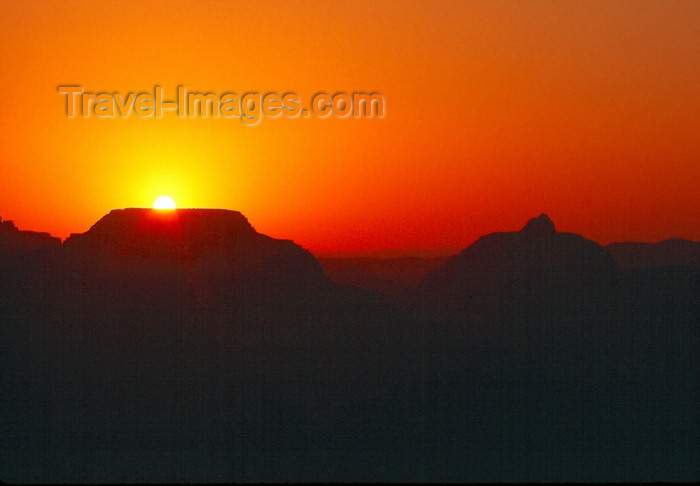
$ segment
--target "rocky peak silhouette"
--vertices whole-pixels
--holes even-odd
[[[505,308],[519,303],[543,308],[555,301],[564,306],[572,305],[587,295],[604,293],[614,282],[616,268],[613,260],[601,246],[576,234],[556,232],[554,224],[545,213],[531,220],[518,232],[493,233],[482,237],[447,262],[445,266],[426,275],[418,290],[418,307],[427,306],[429,313],[442,310],[462,312],[481,306]]]
[[[522,229],[521,232],[526,233],[542,235],[550,235],[556,233],[555,225],[551,220],[547,214],[543,213],[541,215],[535,218],[530,219]]]

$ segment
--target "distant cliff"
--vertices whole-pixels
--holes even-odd
[[[678,238],[672,238],[656,243],[631,242],[615,243],[610,244],[605,248],[615,260],[620,268],[635,268],[681,266],[700,266],[700,242],[696,242]]]
[[[19,255],[42,249],[59,247],[61,243],[60,239],[52,236],[45,232],[25,231],[19,230],[11,220],[3,220],[0,217],[0,256]]]

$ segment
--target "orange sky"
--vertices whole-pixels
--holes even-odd
[[[151,206],[157,195],[170,194],[181,207],[215,207],[239,210],[263,233],[293,240],[319,254],[387,249],[462,248],[486,232],[518,229],[529,218],[547,211],[560,230],[576,232],[602,243],[626,240],[655,241],[673,236],[700,239],[700,1],[434,1],[270,2],[193,2],[3,1],[0,5],[0,215],[24,229],[48,231],[57,236],[84,231],[112,208]],[[192,91],[295,91],[307,100],[317,91],[380,91],[387,102],[384,119],[264,119],[254,127],[234,119],[66,118],[59,84],[81,84],[86,90],[116,92],[149,91],[158,83],[171,95],[180,83]]]

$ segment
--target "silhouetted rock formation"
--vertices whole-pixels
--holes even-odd
[[[656,243],[628,242],[610,244],[605,248],[615,260],[620,268],[633,268],[679,266],[700,266],[700,242],[676,238],[672,238]]]
[[[61,243],[59,238],[53,237],[46,233],[19,230],[12,221],[0,219],[0,309],[16,296],[25,296],[30,299],[38,295],[45,295],[55,273],[61,250]]]
[[[259,236],[243,215],[234,211],[211,209],[183,209],[167,211],[139,208],[129,208],[112,211],[97,222],[84,234],[72,234],[65,242],[66,248],[102,253],[121,258],[146,258],[167,259],[178,261],[220,249],[232,249],[239,242],[253,239]]]
[[[486,235],[424,279],[418,301],[427,320],[391,308],[378,296],[330,282],[312,255],[293,243],[258,234],[241,214],[232,211],[127,209],[111,212],[84,234],[71,236],[63,247],[49,237],[19,231],[7,222],[0,229],[0,477],[7,482],[315,482],[690,481],[700,477],[697,446],[700,442],[699,385],[700,267],[673,267],[618,271],[603,248],[574,234],[558,233],[546,215],[531,221],[520,232]],[[417,273],[400,273],[413,265],[384,267],[364,267],[408,283]]]
[[[308,279],[325,280],[322,269],[313,255],[289,240],[278,240],[256,232],[243,215],[233,211],[213,209],[180,209],[171,211],[132,208],[112,211],[83,234],[72,234],[64,244],[68,255],[79,254],[81,258],[91,257],[98,260],[100,265],[116,267],[134,264],[144,271],[152,266],[168,265],[181,270],[199,271],[213,276],[228,276],[250,273],[271,278],[282,278],[286,275],[295,279]]]
[[[110,212],[84,234],[74,234],[64,242],[66,264],[72,269],[75,285],[114,287],[137,301],[163,294],[166,302],[174,292],[183,299],[199,300],[209,306],[265,307],[269,309],[325,292],[334,292],[334,287],[313,255],[291,241],[275,239],[256,232],[243,215],[233,211],[209,209],[181,209],[170,211],[132,208]],[[274,296],[275,306],[266,302]]]
[[[523,233],[535,235],[540,235],[544,237],[550,236],[556,233],[556,230],[554,224],[547,214],[542,213],[541,215],[528,221],[521,231]]]
[[[12,221],[0,219],[0,256],[8,257],[12,255],[17,256],[25,255],[37,250],[44,250],[48,248],[56,248],[60,246],[60,239],[53,237],[47,233],[43,233],[31,231],[22,231],[17,228]]]
[[[72,236],[40,265],[29,264],[34,258],[14,264],[11,258],[1,258],[0,307],[2,374],[0,401],[0,428],[3,445],[13,444],[0,455],[0,476],[8,480],[95,482],[188,482],[302,479],[320,479],[318,461],[332,466],[345,453],[343,439],[374,426],[373,416],[406,391],[406,370],[414,369],[410,347],[421,344],[403,318],[375,296],[331,283],[314,256],[289,240],[279,240],[257,233],[239,212],[212,210],[180,210],[162,213],[147,208],[112,211],[84,234]],[[393,435],[383,420],[372,436],[370,446],[383,451]],[[206,466],[200,460],[206,456],[216,463]]]
[[[547,215],[543,214],[528,222],[520,232],[495,233],[482,237],[459,254],[451,258],[443,267],[428,274],[418,289],[417,307],[424,312],[442,315],[460,315],[466,312],[477,312],[495,308],[509,308],[515,305],[574,305],[592,294],[596,295],[608,291],[615,281],[615,263],[601,246],[578,235],[556,232],[554,225]]]

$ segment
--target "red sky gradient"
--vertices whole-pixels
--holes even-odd
[[[150,206],[158,195],[170,195],[180,207],[217,207],[242,211],[260,233],[292,239],[319,255],[398,249],[410,252],[462,248],[484,233],[519,229],[528,218],[547,212],[560,230],[577,232],[600,243],[629,240],[656,241],[673,236],[700,239],[700,1],[422,1],[246,2],[2,1],[0,13],[0,218],[13,219],[20,229],[46,231],[61,237],[84,231],[112,208]],[[252,128],[235,119],[67,118],[57,85],[78,84],[91,91],[150,91],[157,83],[172,95],[180,83],[192,91],[295,92],[308,101],[315,92],[380,91],[387,102],[384,119],[264,119]]]

